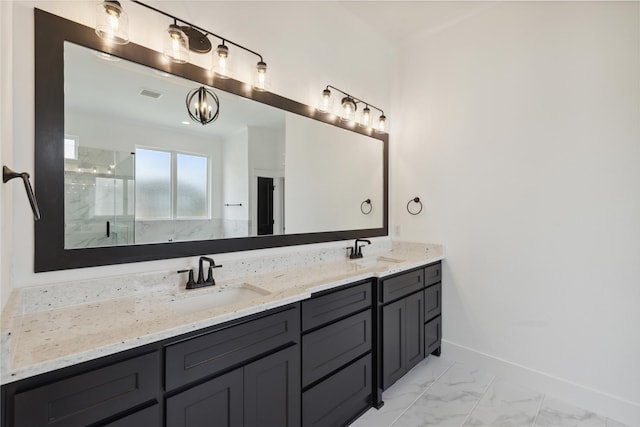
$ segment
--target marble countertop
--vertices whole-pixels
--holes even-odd
[[[186,291],[183,286],[158,282],[134,289],[126,289],[132,278],[122,276],[111,278],[113,295],[88,295],[96,290],[81,285],[74,292],[84,292],[75,304],[68,305],[57,303],[55,292],[47,288],[38,290],[36,309],[29,299],[29,290],[17,289],[13,291],[2,314],[1,345],[2,356],[0,381],[4,384],[122,351],[309,298],[314,293],[357,281],[374,277],[383,277],[443,259],[442,245],[405,244],[394,246],[391,250],[351,261],[346,259],[307,263],[302,265],[280,269],[271,268],[262,274],[260,268],[253,274],[219,280],[216,286]],[[224,305],[189,309],[191,299],[222,292],[236,286],[257,291]]]

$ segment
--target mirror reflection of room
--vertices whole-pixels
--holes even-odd
[[[381,141],[288,112],[216,89],[220,102],[220,115],[216,121],[205,126],[190,119],[185,104],[185,96],[197,83],[70,43],[65,41],[65,249],[202,240],[371,228],[382,226],[383,145]],[[362,215],[359,204],[366,199],[378,200],[378,209],[371,215]],[[329,153],[342,152],[337,158]]]

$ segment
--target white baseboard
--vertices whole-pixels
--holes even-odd
[[[467,347],[444,340],[442,340],[442,356],[468,366],[481,368],[506,380],[543,393],[592,412],[605,416],[633,427],[640,426],[640,403],[633,402],[541,372]]]

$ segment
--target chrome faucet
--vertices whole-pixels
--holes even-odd
[[[178,273],[189,273],[188,280],[186,284],[186,289],[192,289],[210,286],[215,286],[215,280],[213,277],[213,268],[219,268],[223,265],[216,265],[214,260],[211,258],[202,256],[199,260],[198,278],[196,282],[194,279],[193,269],[189,269],[179,270]],[[209,263],[208,272],[206,280],[204,279],[204,275],[203,262],[205,261]]]
[[[364,243],[371,244],[371,240],[361,239],[356,239],[354,245],[354,247],[349,247],[350,253],[349,258],[352,259],[358,259],[363,257],[362,250],[363,245],[358,245],[358,242],[362,242]]]

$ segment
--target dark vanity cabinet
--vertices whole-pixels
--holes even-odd
[[[300,388],[299,381],[299,349],[296,344],[299,337],[299,315],[298,304],[288,310],[252,321],[171,343],[165,347],[165,387],[171,396],[166,399],[167,427],[193,427],[206,425],[241,426],[277,425],[284,427],[299,425]]]
[[[440,344],[440,262],[428,266],[379,280],[378,289],[378,298],[380,318],[380,324],[378,329],[381,345],[381,355],[380,382],[382,389],[386,389],[405,374],[428,354],[439,348]],[[438,328],[437,339],[433,336],[434,328]],[[438,299],[437,305],[434,309],[434,298]],[[434,287],[438,286],[436,294]],[[429,321],[425,326],[425,320]],[[437,284],[433,281],[437,279]]]
[[[372,281],[367,281],[318,294],[302,303],[302,425],[306,427],[317,427],[344,426],[357,417],[371,406],[373,397],[373,360],[372,355],[373,341]]]
[[[298,426],[300,422],[300,303],[276,309],[134,349],[5,385],[2,389],[2,427],[56,426],[169,427],[214,425],[219,426]]]

